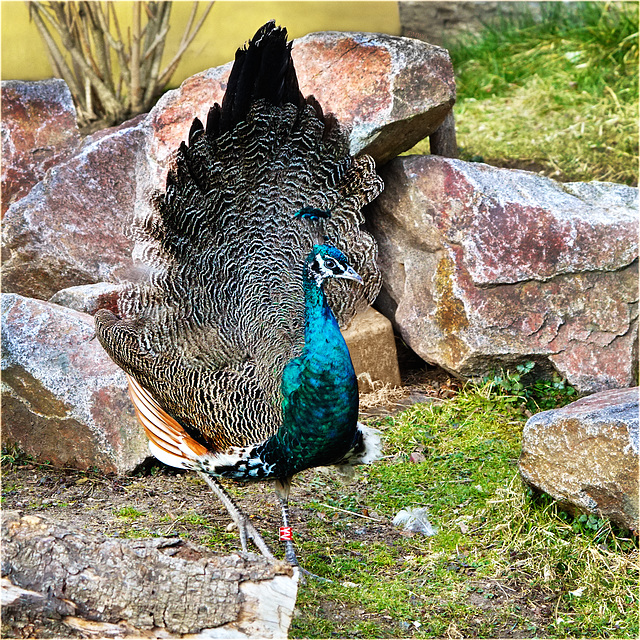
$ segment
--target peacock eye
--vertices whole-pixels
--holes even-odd
[[[336,261],[332,258],[328,257],[329,258],[325,258],[324,263],[327,268],[332,269],[336,267],[337,265]]]

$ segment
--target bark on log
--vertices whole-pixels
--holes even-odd
[[[20,516],[18,512],[9,511],[2,514],[3,555],[2,560],[2,637],[101,637],[134,635],[140,637],[241,638],[249,637],[286,638],[296,598],[298,575],[287,563],[273,563],[253,554],[237,554],[221,557],[200,546],[175,538],[160,538],[131,540],[69,531],[40,517]]]

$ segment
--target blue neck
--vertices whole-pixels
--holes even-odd
[[[334,349],[342,346],[346,347],[336,319],[327,302],[322,286],[317,284],[313,278],[309,276],[306,266],[303,281],[303,285],[305,304],[305,351],[312,353],[318,357],[328,354],[321,349],[324,343],[328,342]],[[342,353],[343,349],[337,349]]]
[[[343,457],[352,446],[357,430],[358,400],[357,381],[349,353],[335,317],[329,307],[323,289],[308,275],[306,265],[303,281],[305,301],[305,344],[301,355],[288,363],[284,370],[281,387],[283,398],[283,422],[277,433],[257,450],[263,461],[274,464],[273,476],[288,477],[306,468],[328,465]]]

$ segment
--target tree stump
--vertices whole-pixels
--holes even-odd
[[[124,539],[71,531],[36,516],[20,516],[18,512],[8,511],[2,515],[2,627],[3,637],[120,637],[130,635],[141,637],[181,637],[186,634],[191,638],[286,638],[297,595],[298,572],[285,562],[274,563],[253,554],[235,554],[221,558],[203,547],[175,538]]]

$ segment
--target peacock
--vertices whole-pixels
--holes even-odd
[[[222,103],[211,106],[205,123],[196,117],[168,172],[165,191],[152,194],[148,215],[135,225],[136,250],[149,272],[144,282],[129,283],[120,295],[117,315],[104,308],[95,313],[96,335],[109,356],[126,374],[136,415],[146,432],[152,455],[170,466],[197,471],[220,498],[238,527],[243,551],[250,538],[265,556],[274,558],[264,540],[217,480],[273,481],[281,506],[286,560],[297,566],[287,506],[292,477],[305,469],[333,465],[346,472],[379,457],[380,433],[358,422],[358,383],[340,327],[374,300],[381,286],[374,239],[364,230],[361,209],[383,190],[370,156],[350,156],[348,132],[311,97],[301,95],[286,30],[270,20],[237,52]]]

